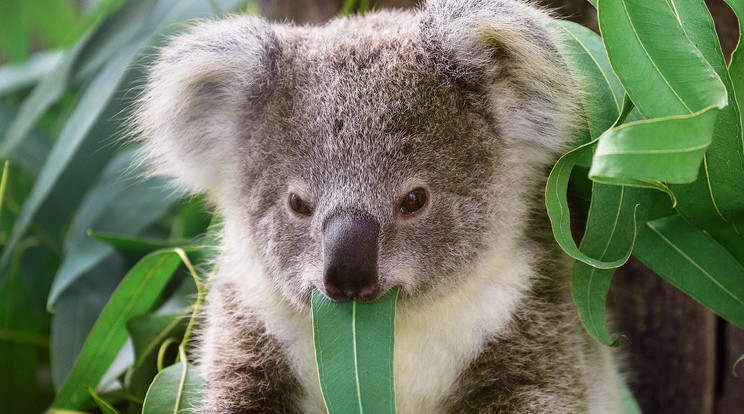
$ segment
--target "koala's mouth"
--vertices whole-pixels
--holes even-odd
[[[325,282],[323,286],[318,288],[325,296],[334,301],[342,302],[345,301],[354,300],[361,303],[369,303],[374,302],[390,290],[389,288],[384,288],[378,283],[365,286],[358,290],[349,290],[343,291],[335,286],[326,282]]]

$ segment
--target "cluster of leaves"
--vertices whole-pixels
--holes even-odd
[[[632,254],[664,279],[732,323],[744,328],[744,147],[742,100],[744,96],[744,51],[740,42],[727,67],[710,13],[703,2],[687,0],[646,1],[638,0],[594,0],[602,37],[578,25],[567,22],[555,22],[567,38],[562,51],[579,76],[587,96],[584,103],[588,123],[574,149],[559,160],[551,173],[546,191],[546,202],[556,240],[576,261],[572,277],[573,296],[586,329],[603,344],[616,344],[605,324],[605,301],[613,272]],[[586,232],[579,247],[571,238],[566,193],[572,179],[579,199],[589,200]],[[727,0],[741,24],[744,13],[744,1]]]
[[[0,362],[0,413],[40,412],[48,408],[73,411],[142,412],[174,412],[174,407],[187,408],[191,403],[182,391],[200,382],[189,367],[186,352],[203,285],[191,265],[207,267],[212,250],[201,247],[210,222],[200,199],[182,200],[158,178],[145,179],[133,160],[134,148],[120,142],[127,111],[145,78],[148,64],[169,35],[184,29],[183,21],[216,16],[247,7],[244,0],[98,0],[87,14],[77,17],[74,1],[12,1],[13,8],[4,8],[0,21],[3,32],[0,52],[6,59],[19,60],[0,67],[0,151],[11,164],[4,177],[0,215]],[[25,58],[30,46],[36,44],[59,48]],[[36,19],[17,30],[3,22]],[[72,18],[59,10],[65,3],[72,8]],[[50,32],[65,24],[67,33]],[[48,32],[28,31],[42,26]]]

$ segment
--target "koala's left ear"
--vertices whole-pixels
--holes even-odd
[[[175,38],[163,51],[151,69],[147,85],[135,108],[133,116],[133,135],[143,142],[144,159],[155,173],[172,177],[177,185],[191,192],[230,191],[225,189],[226,183],[238,181],[228,175],[237,173],[251,130],[251,120],[257,118],[271,90],[272,82],[276,75],[282,48],[275,33],[268,23],[259,18],[243,16],[218,21],[199,23],[186,33]]]
[[[577,89],[570,73],[556,46],[559,36],[552,31],[553,23],[548,15],[521,0],[429,0],[424,8],[421,31],[422,42],[433,62],[436,72],[487,96],[505,138],[517,143],[549,150],[553,152],[562,150],[571,136],[577,113]]]

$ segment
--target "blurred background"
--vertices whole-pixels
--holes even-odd
[[[198,244],[211,219],[200,198],[183,199],[155,179],[137,179],[138,169],[132,165],[132,146],[121,140],[129,106],[143,84],[147,66],[167,37],[183,29],[185,20],[211,18],[233,12],[261,14],[270,19],[315,24],[341,14],[376,8],[416,6],[416,0],[255,0],[0,0],[0,159],[10,161],[0,220],[0,413],[36,413],[44,411],[71,370],[89,332],[104,305],[125,273],[146,253],[160,247]],[[732,374],[733,363],[744,351],[744,332],[721,320],[633,260],[617,272],[610,295],[616,311],[615,331],[625,336],[619,351],[624,355],[632,389],[645,413],[744,413],[744,367],[739,367],[739,378]],[[725,56],[729,56],[739,38],[736,17],[722,0],[705,2],[713,14]],[[576,21],[598,32],[596,12],[586,0],[540,0],[563,18]],[[195,292],[186,274],[170,283],[159,307],[175,314],[187,310]],[[129,341],[104,379],[102,392],[120,390],[124,372],[133,371],[133,344]],[[117,398],[139,398],[147,388],[141,388]]]

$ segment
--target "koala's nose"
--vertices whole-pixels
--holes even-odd
[[[377,258],[379,227],[379,223],[374,219],[361,214],[346,213],[332,216],[326,220],[323,227],[324,245],[324,286],[327,294],[331,299],[339,301],[348,300],[355,297],[362,302],[371,300],[377,291],[378,274],[377,267]]]

